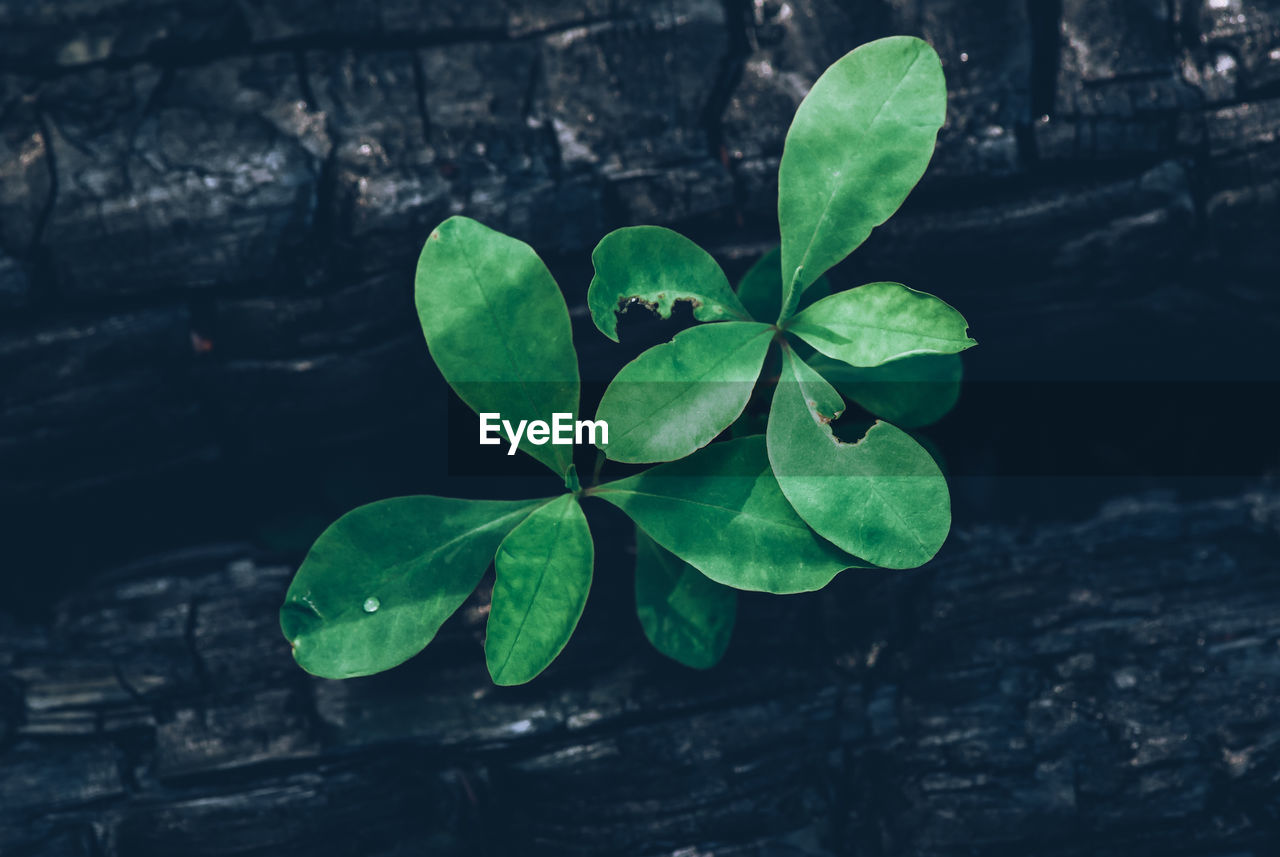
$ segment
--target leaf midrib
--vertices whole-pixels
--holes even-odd
[[[916,329],[882,325],[863,324],[856,321],[840,322],[836,324],[822,323],[797,318],[799,325],[793,324],[789,329],[800,336],[802,332],[819,333],[824,331],[837,332],[837,327],[850,328],[865,331],[878,331],[906,335],[921,339],[951,343],[963,343],[971,341],[971,337],[949,337],[920,332]],[[847,337],[852,342],[854,337]]]
[[[804,269],[807,265],[809,255],[817,236],[829,213],[830,207],[842,189],[842,185],[835,185],[829,195],[800,259],[800,263],[791,275],[791,288],[784,301],[783,312],[785,312],[795,290],[796,272]],[[878,107],[875,114],[850,148],[857,146],[868,136],[885,108],[910,76],[924,52],[918,50],[901,78]],[[818,272],[819,277],[824,272]]]
[[[508,336],[501,336],[502,345],[510,366],[514,369],[518,379],[519,387],[530,407],[531,418],[537,418],[541,412],[528,387],[528,382],[521,370],[523,366],[516,359],[511,349]],[[491,316],[495,329],[502,330],[501,320],[494,305],[482,285],[469,253],[463,252],[462,257],[471,275],[477,291],[481,297],[481,301]],[[559,472],[567,468],[563,464],[563,456],[553,448],[550,456],[562,464]],[[539,456],[528,450],[524,450],[535,459],[541,460]]]
[[[500,526],[508,519],[522,514],[526,516],[556,498],[549,498],[528,507],[522,507],[457,535],[427,551],[388,567],[387,572],[383,577],[384,581],[407,576],[413,573],[415,567],[422,565],[430,565],[438,555],[460,542],[478,535],[489,529]],[[366,614],[360,606],[357,610],[345,610],[324,621],[339,625],[358,621],[372,614]],[[386,610],[381,609],[377,612],[384,614],[398,612],[418,603],[418,601],[387,605]]]
[[[929,553],[928,547],[918,533],[918,528],[910,523],[897,508],[895,504],[886,498],[883,492],[881,492],[877,484],[878,477],[868,477],[869,494],[874,494],[883,506],[888,508],[900,522],[925,554]]]
[[[744,510],[670,495],[627,489],[612,488],[593,492],[597,496],[610,493],[630,494],[636,496],[648,497],[703,507],[729,513],[735,517],[740,517],[776,526],[805,531],[810,529],[804,525],[796,525],[749,513]]]
[[[623,430],[612,443],[616,443],[641,427],[653,422],[659,413],[667,409],[678,400],[688,395],[693,388],[715,369],[723,365],[747,347],[751,345],[761,336],[768,335],[771,331],[767,328],[758,332],[744,341],[718,361],[709,366],[706,370],[696,377],[685,381],[684,387],[668,400],[655,408],[650,409],[648,413],[642,420]],[[752,325],[760,322],[738,322]],[[759,369],[755,371],[758,378]],[[667,345],[675,345],[673,341]]]
[[[553,538],[550,543],[542,564],[542,569],[532,595],[526,604],[523,616],[507,650],[501,666],[496,670],[495,679],[505,674],[506,668],[515,650],[543,586],[548,576],[547,572],[551,564],[551,560],[558,542]],[[557,524],[557,528],[563,523],[568,515],[561,515]],[[571,503],[565,509],[572,509]]]

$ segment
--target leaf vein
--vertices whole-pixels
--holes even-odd
[[[898,92],[910,76],[916,65],[924,55],[922,51],[917,51],[903,76],[881,102],[872,118],[854,142],[849,143],[850,150],[857,148],[870,133],[871,128],[875,125],[884,109]],[[835,186],[832,190],[825,204],[804,251],[797,271],[807,266],[809,254],[828,215],[831,205],[840,193],[840,186]],[[790,303],[795,286],[795,272],[792,272],[791,289],[788,293],[786,303]],[[783,311],[787,310],[784,304]]]
[[[528,601],[515,634],[512,638],[502,663],[496,672],[500,675],[504,674],[507,665],[514,654],[515,650],[543,586],[547,578],[547,574],[557,543],[553,538],[549,544],[546,555],[543,560],[542,568],[532,595]],[[569,515],[561,515],[560,523],[564,522]],[[569,505],[566,509],[572,509]]]
[[[760,521],[770,525],[805,531],[810,528],[802,524],[798,525],[749,513],[744,510],[686,498],[628,489],[615,489],[596,491],[597,496],[609,493],[624,493],[636,496],[651,497],[677,503],[684,503],[730,513],[733,517],[740,517],[755,521]]]
[[[523,371],[523,366],[516,358],[510,347],[509,337],[501,336],[503,350],[507,357],[510,365],[515,371],[519,387],[530,407],[531,417],[535,418],[541,413],[540,409],[528,387],[528,381]],[[469,254],[462,255],[478,292],[485,307],[489,312],[493,320],[495,329],[501,330],[503,326],[495,306],[489,297],[483,286]],[[550,453],[557,458],[564,458],[554,450]],[[561,470],[565,469],[562,462]],[[527,454],[533,455],[531,451]]]
[[[708,374],[726,363],[740,352],[752,344],[761,336],[769,334],[769,330],[764,330],[742,343],[709,367],[698,376],[687,381],[683,388],[666,401],[656,407],[650,408],[643,418],[617,434],[613,442],[626,437],[638,429],[651,423],[656,420],[661,412],[669,408],[672,404],[688,395]]]

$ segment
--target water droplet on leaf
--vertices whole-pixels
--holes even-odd
[[[363,604],[363,610],[367,613],[374,613],[379,609],[380,605],[379,599],[375,597],[368,597]]]

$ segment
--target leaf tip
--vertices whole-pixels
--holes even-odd
[[[513,687],[529,683],[537,674],[529,676],[512,675],[512,670],[507,669],[505,664],[497,666],[491,661],[486,664],[491,680],[495,686],[504,687]]]

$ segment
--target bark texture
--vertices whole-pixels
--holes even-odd
[[[1280,835],[1280,589],[1274,567],[1280,544],[1280,494],[1265,488],[1238,498],[1194,504],[1120,499],[1083,524],[1031,528],[987,527],[956,533],[941,559],[919,573],[848,573],[818,596],[748,598],[726,662],[705,675],[677,667],[648,649],[620,586],[601,580],[583,626],[559,661],[532,685],[508,690],[490,685],[481,653],[485,598],[470,601],[423,656],[390,674],[341,682],[309,679],[294,666],[275,626],[275,609],[293,569],[240,544],[206,546],[122,568],[56,605],[49,621],[0,626],[1,843],[6,854],[111,855],[447,854],[988,855],[1266,855]]]
[[[394,493],[493,494],[451,474],[439,454],[444,393],[412,316],[411,270],[424,234],[443,217],[462,212],[530,242],[548,261],[569,298],[585,372],[604,376],[632,354],[603,341],[584,314],[590,247],[611,228],[644,222],[681,228],[739,271],[776,242],[776,169],[790,115],[819,72],[855,45],[889,33],[921,34],[942,54],[951,92],[935,165],[902,211],[836,272],[838,283],[893,279],[939,295],[963,310],[982,344],[969,365],[976,376],[1216,378],[1273,374],[1280,327],[1280,5],[1274,0],[620,0],[78,0],[54,4],[0,0],[0,531],[0,854],[105,857],[180,855],[632,854],[637,855],[1269,855],[1280,842],[1280,496],[1266,483],[1210,501],[1117,499],[1081,523],[967,524],[922,572],[847,575],[820,596],[747,599],[726,664],[705,675],[681,670],[647,649],[631,611],[625,526],[604,512],[606,542],[584,625],[553,670],[526,689],[491,688],[478,645],[487,607],[482,591],[422,657],[388,675],[341,683],[310,680],[292,664],[274,616],[305,536],[355,503]],[[1090,433],[1103,413],[1046,414]]]
[[[838,279],[884,278],[908,282],[962,306],[990,348],[973,359],[1052,372],[1069,349],[1075,368],[1135,363],[1136,371],[1249,365],[1267,355],[1257,344],[1277,334],[1274,234],[1280,197],[1280,8],[1269,2],[910,0],[758,2],[495,2],[181,3],[168,0],[86,0],[72,4],[0,3],[0,26],[9,38],[0,73],[0,369],[7,381],[0,395],[0,504],[18,507],[162,474],[178,482],[216,478],[217,467],[305,448],[324,450],[423,428],[428,366],[412,317],[409,273],[426,230],[450,213],[465,212],[531,242],[554,267],[574,304],[589,281],[588,251],[605,231],[634,222],[678,226],[713,248],[730,267],[745,265],[776,240],[776,168],[789,116],[817,73],[852,46],[890,32],[918,33],[935,44],[946,64],[952,107],[933,167],[902,213],[875,234]],[[605,350],[588,325],[578,337],[588,352]],[[1120,350],[1124,337],[1147,336],[1147,347]]]

